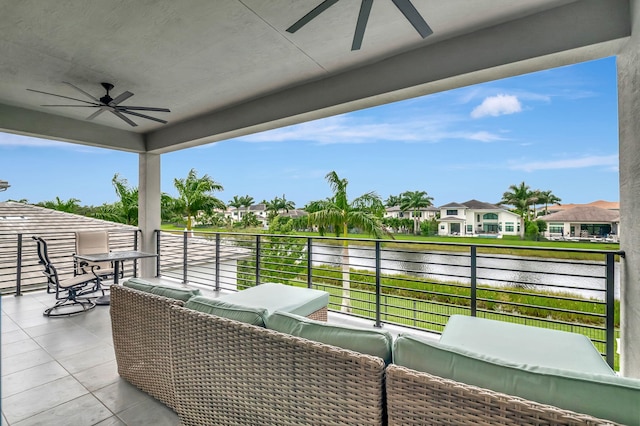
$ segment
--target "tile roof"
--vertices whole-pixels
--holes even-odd
[[[547,222],[567,222],[590,223],[610,223],[619,222],[620,218],[619,212],[598,207],[590,206],[580,206],[539,217]]]

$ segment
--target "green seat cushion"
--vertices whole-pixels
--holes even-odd
[[[352,327],[327,323],[284,312],[277,311],[268,316],[266,324],[267,328],[291,335],[326,344],[382,358],[388,364],[392,361],[392,335],[386,331]]]
[[[236,305],[224,301],[219,299],[214,299],[202,296],[193,296],[185,305],[185,307],[198,311],[238,321],[264,327],[267,314],[266,310],[262,308],[249,307]]]
[[[605,361],[588,337],[580,334],[481,318],[459,315],[452,315],[449,320],[439,341],[442,344],[518,364],[522,364],[607,375],[615,375],[615,373]]]
[[[190,298],[201,294],[200,289],[187,289],[161,285],[155,285],[149,282],[139,278],[130,278],[122,284],[126,287],[129,287],[138,290],[165,297],[183,301],[183,302],[187,302]]]
[[[233,304],[247,307],[262,308],[266,309],[270,313],[277,311],[288,312],[303,316],[306,316],[327,306],[329,302],[329,293],[320,290],[296,287],[275,283],[265,283],[238,292],[222,296],[218,299]]]
[[[529,364],[513,363],[442,344],[438,342],[402,334],[394,341],[393,354],[394,364],[429,373],[438,376],[539,402],[625,424],[640,424],[640,380],[619,377],[615,376],[556,369]]]

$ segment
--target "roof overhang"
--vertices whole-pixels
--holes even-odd
[[[0,68],[0,131],[134,152],[163,153],[477,83],[614,55],[621,49],[631,32],[629,0],[452,0],[446,1],[412,0],[416,8],[435,32],[423,40],[389,0],[374,3],[361,50],[349,51],[360,2],[338,2],[293,35],[284,30],[320,2],[243,0],[174,2],[167,0],[121,4],[67,0],[45,3],[34,0],[15,2],[3,1],[0,19],[2,64]],[[73,97],[80,96],[62,81],[70,82],[95,96],[102,96],[100,81],[115,83],[114,95],[126,90],[136,93],[129,104],[170,108],[172,112],[156,114],[170,124],[133,118],[140,125],[134,128],[107,112],[88,122],[88,108],[57,108],[40,106],[59,102],[58,98],[25,90],[32,89]]]

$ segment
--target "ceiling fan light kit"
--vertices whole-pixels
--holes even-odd
[[[125,106],[119,104],[135,95],[127,90],[114,98],[111,97],[110,92],[114,87],[114,85],[106,82],[100,83],[107,93],[99,99],[69,82],[62,82],[71,87],[83,95],[91,101],[50,93],[32,89],[26,89],[30,91],[84,103],[84,105],[55,104],[41,105],[48,107],[78,107],[99,108],[86,119],[92,120],[104,111],[108,111],[124,121],[132,127],[136,127],[138,125],[124,114],[143,118],[164,124],[168,121],[140,113],[134,111],[171,112],[167,108],[132,106]]]
[[[411,24],[423,39],[431,35],[433,31],[414,6],[410,0],[391,0],[394,4]],[[354,34],[351,50],[360,50],[369,16],[373,4],[373,0],[361,0],[361,5]],[[325,0],[285,30],[293,34],[330,7],[338,2],[338,0]]]

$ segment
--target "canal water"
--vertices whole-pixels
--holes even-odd
[[[577,261],[558,259],[530,258],[517,256],[478,254],[476,266],[478,285],[499,286],[516,286],[560,293],[568,293],[601,300],[605,300],[605,262]],[[381,274],[402,274],[440,281],[469,284],[471,280],[470,253],[442,252],[421,252],[401,250],[387,250],[381,249]],[[349,264],[352,269],[375,271],[375,247],[351,245],[349,249]],[[312,249],[313,265],[340,265],[342,261],[342,247],[330,245],[314,243]],[[614,272],[614,297],[619,300],[620,284],[620,265],[616,262]]]

